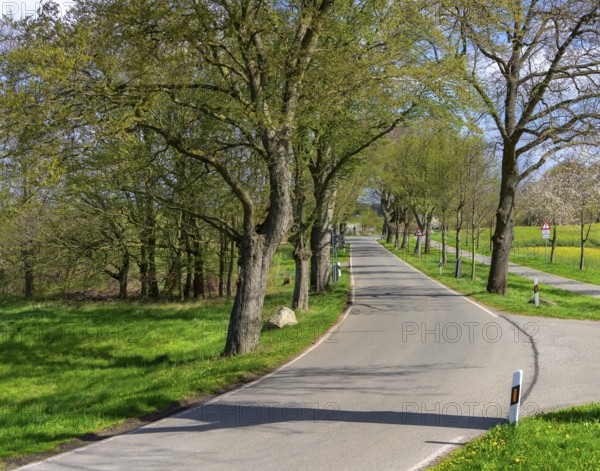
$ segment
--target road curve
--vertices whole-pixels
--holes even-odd
[[[511,375],[515,369],[524,369],[525,390],[529,391],[536,373],[533,344],[527,336],[508,320],[493,315],[417,272],[386,251],[372,238],[353,238],[352,243],[355,284],[355,303],[343,323],[319,346],[274,374],[206,404],[124,435],[22,468],[40,470],[291,470],[349,470],[356,469],[401,470],[420,469],[441,453],[483,432],[507,417]]]

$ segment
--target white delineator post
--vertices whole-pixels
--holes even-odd
[[[510,403],[509,422],[511,424],[517,424],[519,419],[519,413],[523,372],[522,370],[518,370],[513,373],[511,393]]]
[[[536,277],[534,280],[534,298],[535,306],[538,307],[539,307],[539,293],[538,280]]]

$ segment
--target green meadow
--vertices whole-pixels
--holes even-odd
[[[218,393],[272,369],[311,345],[338,319],[346,304],[349,288],[349,272],[345,267],[340,282],[323,294],[311,296],[309,311],[296,313],[299,322],[297,326],[263,332],[259,348],[251,354],[229,358],[221,358],[232,300],[209,299],[187,304],[145,304],[134,302],[69,303],[54,301],[25,302],[14,298],[0,298],[0,469],[14,457],[51,450],[62,443],[121,423],[127,419],[146,415],[176,402]],[[284,278],[295,273],[290,249],[287,245],[276,255],[270,276],[270,284],[262,317],[267,318],[280,307],[291,303],[293,284],[283,285]]]

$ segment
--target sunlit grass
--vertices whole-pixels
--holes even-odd
[[[522,419],[516,427],[508,424],[499,426],[453,453],[432,469],[436,471],[455,470],[497,470],[514,469],[551,471],[558,470],[600,470],[600,404],[595,404],[571,408],[564,410]]]
[[[339,284],[323,294],[310,297],[310,311],[296,313],[300,325],[263,332],[259,348],[251,354],[230,358],[220,358],[226,335],[231,302],[216,299],[186,304],[94,303],[24,302],[15,298],[0,298],[0,460],[48,450],[68,440],[156,410],[172,402],[218,392],[256,373],[268,371],[304,349],[337,320],[346,303],[349,286],[349,275],[346,268]],[[293,282],[282,287],[282,279],[294,271],[291,249],[285,246],[275,259],[263,312],[264,319],[273,314],[280,306],[291,304]]]

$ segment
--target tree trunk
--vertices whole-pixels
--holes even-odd
[[[447,265],[447,245],[446,247],[447,241],[447,229],[445,224],[442,224],[442,247],[441,258],[441,262],[443,266]]]
[[[232,295],[232,282],[234,269],[235,257],[235,242],[233,239],[230,243],[230,250],[229,263],[227,277],[226,294],[229,299]]]
[[[219,266],[218,282],[218,297],[223,298],[225,294],[225,277],[226,261],[228,244],[224,234],[222,232],[220,235]]]
[[[583,222],[580,226],[580,256],[579,269],[582,270],[584,269],[585,261],[585,244],[587,239],[584,235],[585,225]]]
[[[296,236],[295,245],[295,249],[293,255],[295,262],[295,272],[294,289],[292,303],[292,309],[308,310],[309,306],[309,280],[310,276],[309,265],[309,261],[311,257],[311,252],[306,242],[307,237],[303,228]]]
[[[187,300],[191,298],[192,296],[193,272],[194,268],[194,257],[192,252],[189,249],[186,253],[186,273],[184,291],[184,298]]]
[[[410,237],[409,233],[409,229],[410,223],[408,219],[408,217],[405,221],[403,228],[403,233],[402,242],[400,247],[401,249],[405,249],[407,247],[408,237]]]
[[[463,221],[462,215],[462,211],[457,211],[456,237],[455,242],[456,259],[459,260],[461,256],[461,232]]]
[[[314,292],[318,293],[329,287],[330,264],[330,260],[332,220],[335,206],[335,202],[336,190],[323,191],[323,199],[317,210],[317,218],[311,229],[310,239],[311,259],[311,270],[310,285]]]
[[[393,240],[394,234],[394,230],[392,230],[392,224],[388,225],[386,236],[386,243],[391,244]]]
[[[148,238],[148,279],[149,297],[153,299],[159,299],[160,293],[157,275],[156,256],[156,239],[153,235]]]
[[[556,244],[557,236],[557,232],[556,225],[554,225],[553,230],[553,237],[551,241],[551,247],[550,264],[554,263],[555,253]]]
[[[472,227],[471,234],[472,234],[471,255],[471,280],[475,280],[476,273],[475,252],[475,237],[476,232],[475,227]]]
[[[140,278],[141,289],[140,294],[140,299],[147,299],[148,295],[148,262],[147,249],[144,244],[144,242],[142,239],[142,244],[140,248],[140,261],[138,265],[139,266]]]
[[[205,297],[205,288],[204,265],[204,250],[200,241],[195,239],[194,244],[194,253],[195,256],[194,263],[193,296],[196,299]]]
[[[422,241],[422,236],[417,236],[416,239],[415,249],[414,250],[413,255],[418,255],[419,257],[421,253]]]
[[[425,243],[425,254],[430,254],[431,250],[431,241],[432,227],[433,211],[429,211],[426,217]]]
[[[240,267],[237,291],[230,317],[227,338],[223,355],[230,356],[251,352],[258,346],[260,334],[262,311],[267,284],[269,269],[274,255],[281,241],[292,226],[293,220],[291,189],[291,176],[286,160],[291,154],[290,140],[282,140],[271,152],[276,157],[269,167],[270,196],[269,201],[269,212],[262,224],[257,225],[253,217],[254,208],[249,206],[244,208],[244,232],[240,245]]]
[[[514,156],[515,152],[514,146],[505,143],[503,159],[501,184],[499,204],[496,213],[496,228],[492,238],[493,242],[493,250],[487,286],[488,293],[505,295],[507,288],[508,267],[511,247],[513,239],[514,215],[514,210],[515,196],[518,184],[518,177],[519,173]]]
[[[175,253],[167,271],[167,273],[163,289],[164,293],[168,296],[173,296],[176,291],[178,287],[178,281],[181,277],[181,269],[180,262],[178,259],[179,255]]]
[[[118,278],[119,286],[119,299],[126,299],[128,292],[128,278],[130,261],[129,252],[124,252],[123,257],[121,270],[119,273],[119,280]]]
[[[393,210],[389,214],[389,202],[388,205],[388,212],[389,218],[387,222],[386,223],[387,228],[386,231],[386,237],[385,239],[387,244],[391,244],[393,240],[394,234],[394,227],[398,216],[397,211]]]
[[[34,292],[34,263],[33,261],[34,253],[33,249],[29,248],[23,248],[21,251],[24,273],[24,295],[26,299],[32,299]]]
[[[394,230],[395,240],[395,250],[399,249],[400,243],[400,228],[402,220],[401,220],[399,207],[396,205],[395,213],[397,217],[395,219],[395,226]]]

